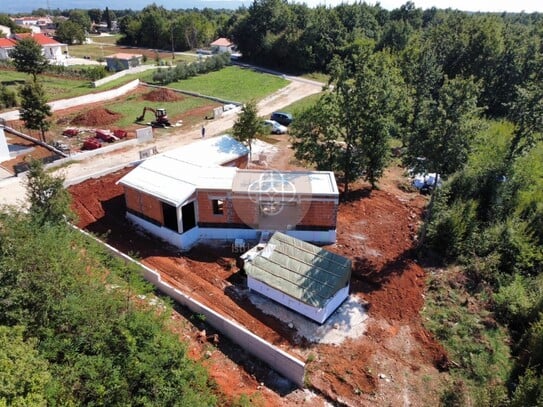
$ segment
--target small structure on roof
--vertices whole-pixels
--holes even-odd
[[[105,57],[106,59],[107,69],[111,71],[119,71],[127,69],[141,65],[143,58],[143,54],[120,53],[116,53]]]
[[[232,52],[232,47],[233,49],[234,44],[227,39],[228,38],[221,37],[211,43],[210,46],[211,48],[213,53],[217,53]]]
[[[257,245],[242,256],[244,263],[244,269],[247,274],[247,283],[249,288],[321,324],[338,308],[349,295],[349,285],[351,273],[351,263],[349,259],[280,232],[275,232],[267,243]]]
[[[206,139],[147,159],[117,182],[123,186],[127,210],[127,217],[135,224],[183,250],[188,250],[199,241],[213,241],[258,240],[262,232],[279,230],[303,240],[319,243],[333,243],[336,238],[336,223],[339,195],[333,172],[323,171],[294,171],[246,170],[249,150],[246,146],[227,135]]]

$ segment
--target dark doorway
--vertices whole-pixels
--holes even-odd
[[[182,225],[183,229],[182,232],[185,232],[195,227],[196,226],[196,222],[194,205],[194,201],[181,207],[182,213]]]
[[[164,226],[169,229],[173,230],[178,233],[177,213],[176,208],[173,206],[166,203],[162,202],[162,209],[164,222]]]

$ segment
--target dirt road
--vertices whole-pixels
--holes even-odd
[[[139,159],[139,151],[148,147],[155,146],[160,153],[201,139],[201,124],[188,128],[184,127],[168,135],[144,144],[139,144],[109,153],[98,155],[82,160],[78,160],[76,155],[72,157],[75,162],[66,167],[59,169],[55,173],[64,176],[66,180],[70,184],[89,175],[101,173],[111,168],[118,168]],[[265,116],[307,96],[317,93],[322,90],[322,85],[315,82],[294,80],[287,86],[262,100],[258,105],[260,115]],[[0,181],[0,205],[13,205],[24,206],[25,198],[25,191],[23,185],[25,177],[21,176],[17,178],[10,178]],[[206,137],[211,137],[219,135],[231,129],[237,117],[237,114],[228,114],[219,119],[206,121]]]

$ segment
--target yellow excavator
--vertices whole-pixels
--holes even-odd
[[[166,109],[160,108],[155,109],[150,107],[144,107],[142,115],[136,118],[136,122],[142,122],[144,119],[147,111],[151,111],[155,116],[155,120],[150,124],[154,127],[163,127],[161,128],[171,127],[171,123],[169,121],[167,116]]]

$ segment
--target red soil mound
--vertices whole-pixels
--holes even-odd
[[[123,115],[116,113],[104,108],[99,107],[87,111],[80,114],[75,117],[71,122],[71,124],[82,126],[99,126],[108,125],[113,123],[120,119]]]
[[[170,102],[182,100],[183,96],[176,92],[169,89],[159,88],[148,93],[143,96],[145,100],[157,102]]]

